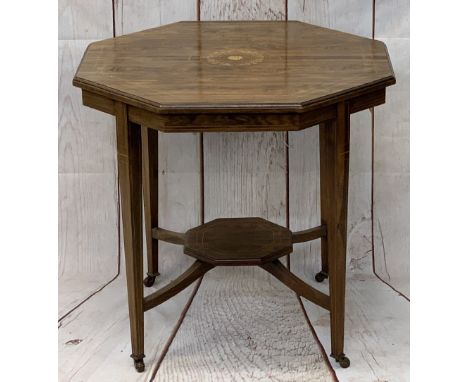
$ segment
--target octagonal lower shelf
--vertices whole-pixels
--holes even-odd
[[[292,232],[286,228],[261,218],[223,218],[212,221],[189,230],[185,233],[184,253],[205,262],[215,265],[260,265],[274,260],[292,252]]]

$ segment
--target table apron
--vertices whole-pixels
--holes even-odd
[[[304,112],[248,113],[163,113],[152,112],[136,106],[128,105],[128,117],[131,122],[164,132],[245,132],[268,131],[295,131],[304,129],[337,118],[337,104],[331,104]],[[352,98],[347,101],[350,113],[355,113],[385,103],[385,87]],[[112,115],[116,115],[115,108],[116,101],[103,95],[84,90],[82,94],[83,104],[90,107]]]

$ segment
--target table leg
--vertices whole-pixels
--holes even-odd
[[[328,121],[328,122],[320,124],[319,129],[320,162],[320,193],[321,215],[321,225],[326,226],[328,225],[331,206],[333,202],[330,194],[331,184],[333,181],[333,169],[331,168],[332,160],[332,151],[329,145],[329,139],[327,135],[332,127],[332,122]],[[329,270],[328,261],[328,245],[327,236],[321,237],[321,271],[315,275],[315,279],[317,282],[321,282],[328,277]]]
[[[144,371],[145,366],[143,362],[144,354],[144,321],[143,298],[143,267],[142,244],[142,177],[141,130],[140,126],[128,121],[127,106],[122,103],[116,103],[117,146],[118,158],[119,181],[120,185],[123,226],[126,271],[132,350],[132,357],[138,372]]]
[[[350,363],[348,358],[344,354],[345,287],[347,231],[347,209],[349,166],[350,115],[348,105],[343,102],[337,105],[337,119],[320,127],[321,157],[321,162],[326,172],[324,190],[326,194],[322,206],[327,227],[326,250],[330,283],[331,350],[331,354],[342,367],[348,367]]]
[[[150,287],[154,284],[156,276],[159,276],[158,265],[158,241],[152,237],[152,229],[158,227],[158,131],[150,128],[142,127],[142,140],[143,162],[143,186],[144,208],[145,226],[147,253],[148,270],[147,275],[144,281],[145,286]]]

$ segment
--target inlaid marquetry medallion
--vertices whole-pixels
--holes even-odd
[[[89,92],[107,96],[135,106],[144,106],[145,110],[172,113],[176,110],[201,113],[224,110],[238,112],[246,105],[254,104],[256,111],[268,112],[312,110],[321,105],[334,103],[337,99],[348,99],[352,96],[383,88],[395,82],[385,45],[381,42],[300,22],[233,21],[229,22],[214,21],[210,22],[180,22],[93,43],[87,49],[74,79],[74,84]],[[191,118],[191,126],[196,122]]]
[[[214,65],[235,66],[239,66],[254,65],[263,62],[265,56],[257,50],[251,49],[224,49],[222,50],[218,50],[208,55],[207,59],[209,63]]]

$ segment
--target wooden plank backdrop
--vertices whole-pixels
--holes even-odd
[[[71,80],[86,46],[93,41],[182,20],[282,20],[289,18],[381,40],[387,44],[397,77],[397,85],[388,89],[386,104],[372,111],[364,111],[352,116],[348,232],[347,348],[353,356],[351,369],[336,369],[341,381],[408,380],[408,326],[409,308],[405,301],[372,275],[373,264],[378,277],[405,294],[409,292],[409,2],[405,0],[157,0],[59,0],[59,315],[64,317],[59,326],[60,380],[150,380],[159,354],[193,289],[189,288],[173,300],[147,313],[147,355],[148,373],[136,376],[131,366],[124,275],[119,273],[120,230],[115,147],[115,126],[111,117],[82,106],[79,90],[72,87]],[[318,128],[314,127],[301,132],[244,134],[240,133],[204,134],[205,192],[205,221],[221,216],[261,216],[280,224],[286,224],[287,193],[286,182],[289,178],[290,226],[294,231],[318,225],[320,217]],[[200,134],[159,134],[160,226],[181,232],[200,223]],[[320,250],[319,241],[297,245],[291,259],[292,270],[310,281],[319,269]],[[162,274],[157,280],[156,287],[175,277],[191,263],[178,246],[162,243],[160,247],[160,270]],[[326,312],[303,301],[324,348],[329,351],[329,318]],[[83,301],[101,289],[99,293],[82,305]],[[114,311],[110,319],[103,311]],[[326,292],[327,283],[317,286]],[[289,175],[286,169],[289,150]]]
[[[60,0],[58,3],[58,34],[59,40],[97,40],[112,37],[113,26],[112,1],[106,0]]]
[[[278,132],[266,132],[262,133],[234,133],[204,134],[205,192],[205,215],[207,221],[222,216],[226,217],[259,216],[282,225],[286,225],[286,188],[285,184],[286,154],[286,133]],[[237,1],[223,0],[214,2],[209,0],[200,0],[200,20],[284,20],[286,11],[284,0],[267,0]],[[245,272],[245,269],[239,269],[238,272]],[[268,280],[270,275],[264,275]]]
[[[383,40],[388,46],[397,78],[397,85],[388,89],[387,104],[376,109],[374,115],[369,111],[360,112],[352,117],[350,170],[348,259],[350,270],[371,271],[373,242],[375,270],[381,278],[405,293],[409,293],[409,7],[408,1],[312,0],[136,0],[132,1],[118,0],[59,0],[59,241],[60,313],[66,312],[114,277],[118,273],[119,221],[114,122],[110,117],[82,106],[79,91],[71,86],[72,76],[87,45],[93,41],[182,20],[283,20],[289,18]],[[220,216],[261,216],[280,224],[286,224],[287,195],[286,190],[286,162],[289,149],[289,168],[291,228],[296,230],[317,225],[319,221],[319,190],[318,129],[316,127],[300,132],[286,133],[229,133],[204,135],[205,191],[205,216],[207,221]],[[166,228],[182,231],[200,223],[200,158],[199,134],[160,134],[159,152],[160,210],[160,225]],[[310,280],[319,268],[319,243],[313,242],[298,246],[291,259],[292,269]],[[189,263],[179,247],[160,243],[161,271],[170,276],[179,273]]]
[[[405,0],[390,1],[377,0],[375,7],[375,37],[385,42],[389,51],[397,80],[397,85],[388,88],[387,101],[384,107],[376,108],[375,113],[374,134],[375,140],[374,151],[374,251],[376,271],[385,280],[400,291],[409,297],[410,245],[409,237],[410,223],[410,202],[409,198],[410,186],[409,149],[410,137],[409,112],[410,78],[410,49],[409,12],[409,1]]]
[[[263,133],[232,133],[204,134],[205,152],[205,190],[206,194],[205,211],[206,219],[211,220],[217,217],[261,216],[279,224],[285,224],[285,205],[286,201],[285,172],[285,133],[267,132]],[[285,20],[285,5],[283,0],[254,1],[236,1],[224,0],[218,1],[200,0],[200,20]]]
[[[198,381],[202,382],[235,381],[257,381],[332,382],[336,380],[328,368],[318,344],[313,337],[295,293],[275,279],[268,280],[264,271],[256,267],[245,273],[231,267],[219,267],[206,274],[198,292],[168,352],[162,362],[156,374],[155,382],[173,382]]]
[[[352,116],[351,121],[351,133],[348,218],[348,262],[352,267],[369,268],[372,260],[371,255],[371,129],[372,121],[370,111],[363,111]],[[290,162],[291,226],[295,231],[320,224],[319,161],[318,128],[314,127],[305,131],[290,133],[290,145],[291,157]],[[289,0],[288,5],[288,18],[302,21],[367,37],[372,37],[372,1],[347,0],[317,1]],[[296,273],[305,272],[304,277],[310,277],[320,270],[320,243],[316,241],[296,246],[292,261],[292,268]]]
[[[161,227],[172,230],[182,232],[200,223],[200,178],[198,134],[189,133],[175,134],[159,133],[159,223]],[[197,20],[197,1],[193,0],[160,1],[156,3],[146,0],[130,1],[114,0],[115,26],[116,35],[126,34],[145,29],[184,20]],[[169,273],[175,276],[185,270],[192,261],[183,254],[182,247],[166,243],[159,243],[160,249],[160,272]]]
[[[59,109],[59,140],[58,145],[59,167],[59,318],[114,277],[118,271],[119,238],[118,223],[118,206],[115,152],[115,129],[112,118],[96,111],[83,107],[81,101],[81,92],[72,86],[71,82],[82,55],[88,44],[95,40],[112,37],[112,8],[107,0],[89,1],[65,0],[59,2],[59,87],[58,91]]]

